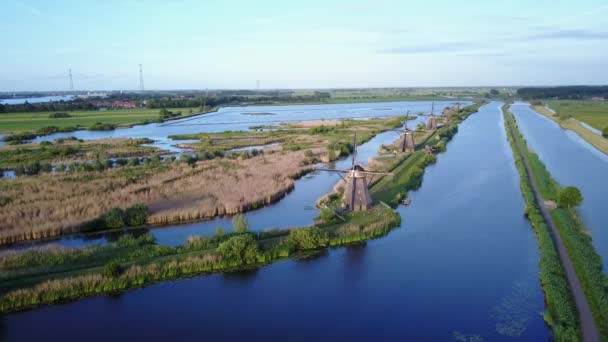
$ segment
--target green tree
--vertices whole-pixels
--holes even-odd
[[[495,89],[491,89],[490,92],[490,93],[492,96],[496,96],[500,94],[499,90]]]
[[[292,229],[287,240],[288,244],[292,249],[297,250],[302,250],[313,249],[326,246],[329,240],[325,232],[321,231],[319,227],[314,226],[309,228]]]
[[[329,222],[333,220],[335,216],[335,212],[332,209],[325,206],[320,208],[320,217],[323,222]]]
[[[138,203],[133,205],[125,210],[125,221],[128,226],[140,226],[145,224],[148,216],[148,209],[146,205],[142,203]]]
[[[103,215],[103,220],[107,228],[114,229],[121,228],[125,226],[125,215],[123,210],[119,208],[112,208]]]
[[[244,214],[238,213],[240,214],[235,215],[232,221],[233,228],[235,232],[239,233],[243,233],[249,230],[249,224],[247,219]]]
[[[573,186],[569,186],[559,192],[558,196],[558,200],[559,204],[563,207],[570,208],[574,206],[578,206],[583,202],[583,197],[579,189]]]
[[[608,138],[608,127],[605,127],[602,132],[602,133],[604,137]]]
[[[121,266],[116,261],[112,261],[104,265],[104,268],[103,273],[105,277],[112,278],[117,277],[121,272]]]
[[[218,247],[218,251],[226,260],[233,260],[242,263],[251,263],[256,262],[259,248],[257,241],[251,235],[247,234],[248,235],[241,235],[235,236],[221,243]]]

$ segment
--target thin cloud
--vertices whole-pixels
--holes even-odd
[[[377,50],[377,53],[386,54],[424,54],[447,53],[459,53],[468,52],[468,53],[477,51],[486,47],[484,44],[472,42],[445,42],[443,43],[424,45],[416,45],[404,47],[391,47]]]
[[[557,31],[540,33],[528,36],[527,38],[531,40],[556,40],[563,39],[586,40],[608,40],[608,32],[600,32],[585,30],[559,30]]]

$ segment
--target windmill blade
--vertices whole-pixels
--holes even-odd
[[[312,170],[317,171],[333,172],[338,173],[348,173],[352,171],[350,170],[345,170],[335,169],[319,168],[315,168]]]
[[[432,103],[431,115],[435,114],[434,113],[434,100]]]
[[[386,172],[365,171],[355,171],[358,173],[362,174],[379,175],[393,176],[395,174]]]
[[[355,130],[354,135],[354,142],[353,149],[352,164],[353,168],[355,166],[357,150],[357,134]]]

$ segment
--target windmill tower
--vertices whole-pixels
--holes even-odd
[[[434,103],[433,101],[431,112],[429,116],[427,121],[426,128],[428,130],[436,130],[437,128],[437,120],[434,114]]]
[[[395,131],[401,132],[403,136],[403,138],[401,146],[401,152],[405,152],[407,153],[416,151],[415,150],[414,132],[410,129],[409,130],[407,123],[409,120],[409,111],[408,109],[406,116],[404,127],[402,129],[394,130]]]
[[[354,140],[354,149],[352,157],[352,167],[346,170],[318,169],[317,170],[322,171],[335,172],[339,174],[342,179],[346,182],[344,193],[341,201],[342,207],[345,211],[360,211],[369,209],[373,206],[373,202],[369,193],[367,177],[369,174],[373,177],[377,175],[383,176],[386,175],[392,175],[392,173],[388,173],[367,171],[360,165],[356,163],[357,147],[357,142],[356,133],[355,131]],[[346,178],[341,175],[346,173]]]

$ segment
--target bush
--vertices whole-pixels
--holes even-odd
[[[233,217],[232,223],[234,231],[238,233],[243,233],[249,230],[249,225],[247,219],[243,214],[240,213]]]
[[[224,234],[224,229],[221,227],[217,227],[215,230],[215,235],[218,236],[223,236]]]
[[[72,117],[71,115],[65,112],[55,112],[57,113],[52,113],[47,117],[52,118],[68,118]]]
[[[136,166],[140,165],[140,159],[138,157],[135,157],[128,159],[127,165],[130,166]]]
[[[229,260],[235,261],[241,264],[256,262],[259,248],[257,242],[251,235],[247,234],[248,235],[241,235],[235,236],[221,243],[218,247],[218,252],[225,258]]]
[[[608,138],[608,127],[605,127],[602,132],[602,133],[604,137]]]
[[[114,229],[123,228],[125,225],[125,214],[123,210],[119,208],[113,208],[104,214],[102,218],[107,228]]]
[[[142,203],[138,203],[133,205],[125,210],[125,221],[128,226],[140,226],[145,224],[149,214],[148,209],[146,205]]]
[[[121,266],[116,261],[112,261],[104,265],[104,268],[103,273],[105,277],[110,278],[114,278],[120,275],[121,271]]]
[[[313,249],[321,247],[325,247],[328,243],[329,239],[326,233],[321,231],[319,227],[314,226],[314,227],[298,229],[292,229],[289,234],[287,242],[291,249],[296,250],[306,250]]]
[[[95,130],[99,131],[114,130],[116,127],[116,125],[108,123],[106,123],[97,122],[88,128],[90,129],[88,130]]]
[[[582,203],[583,199],[582,195],[579,189],[575,187],[570,186],[560,191],[558,195],[558,202],[562,207],[569,208],[576,206],[578,206]]]

